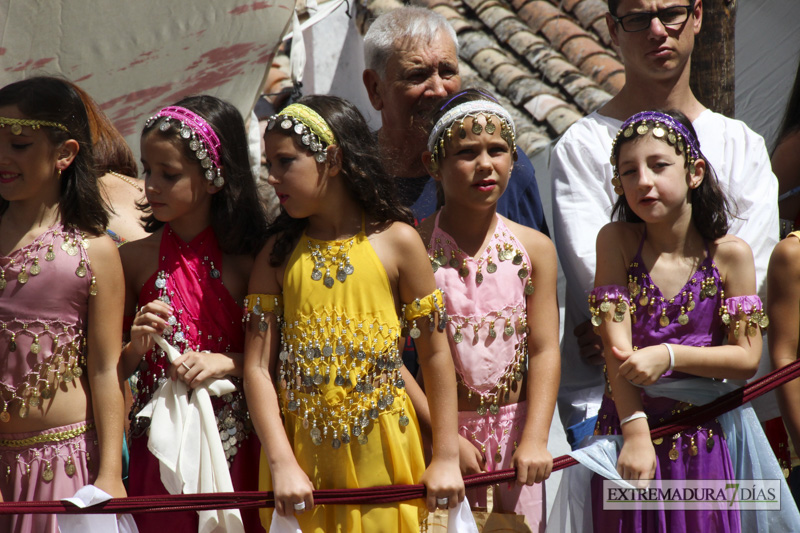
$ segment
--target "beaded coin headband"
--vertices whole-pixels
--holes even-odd
[[[324,163],[327,158],[326,147],[336,143],[336,139],[332,130],[325,120],[315,111],[309,107],[302,104],[295,103],[288,106],[268,119],[267,130],[273,130],[277,124],[283,130],[290,130],[300,137],[302,144],[315,154],[315,160],[319,163]]]
[[[199,161],[201,166],[205,170],[204,177],[218,187],[222,187],[225,183],[222,173],[219,149],[221,144],[218,137],[206,120],[192,111],[183,107],[171,106],[162,109],[147,120],[146,127],[150,127],[160,118],[166,118],[159,126],[159,131],[166,132],[172,125],[171,118],[179,122],[179,134],[181,138],[189,141],[189,147]]]
[[[675,147],[676,153],[685,156],[690,174],[695,174],[695,161],[700,158],[699,144],[696,138],[688,131],[686,127],[670,115],[655,111],[647,111],[635,114],[624,122],[618,132],[612,144],[610,162],[613,167],[612,185],[619,196],[624,194],[621,184],[617,162],[618,151],[617,144],[620,137],[630,138],[635,134],[643,137],[650,131],[655,138],[665,141],[670,145]]]
[[[497,127],[492,121],[493,116],[498,118],[500,122],[500,136],[507,142],[513,154],[516,150],[514,122],[508,112],[500,105],[494,102],[485,100],[476,100],[460,104],[446,112],[435,124],[429,136],[427,147],[431,155],[431,172],[437,172],[440,160],[446,157],[445,148],[445,138],[451,139],[456,125],[458,125],[458,136],[463,139],[467,136],[464,124],[465,119],[469,118],[473,119],[471,130],[473,134],[478,135],[484,130],[491,135],[495,132]],[[486,124],[483,128],[477,120],[482,114],[486,118]]]
[[[10,126],[10,130],[13,135],[17,136],[22,134],[22,127],[26,126],[30,127],[34,130],[38,130],[41,126],[49,127],[53,127],[69,133],[68,129],[65,125],[60,123],[42,120],[9,118],[7,117],[0,117],[0,128],[4,128],[6,126]]]

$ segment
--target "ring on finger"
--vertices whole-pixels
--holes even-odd
[[[300,501],[302,502],[294,503],[293,506],[294,510],[297,511],[301,511],[305,510],[306,506],[305,502],[304,501]]]
[[[191,369],[186,363],[187,362],[182,362],[181,365],[182,366],[188,371],[192,370]]]
[[[445,497],[441,498],[436,498],[436,501],[437,507],[441,508],[445,508],[448,506],[449,502],[449,498],[448,497]]]

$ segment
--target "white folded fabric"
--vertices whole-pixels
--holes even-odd
[[[155,392],[149,403],[143,408],[139,416],[150,416],[148,448],[160,462],[161,481],[171,494],[180,494],[232,492],[233,488],[229,470],[209,395],[219,396],[235,391],[232,381],[225,379],[210,380],[194,390],[190,399],[188,386],[180,380],[167,379]],[[239,509],[199,511],[199,533],[228,532],[245,532]],[[166,353],[171,362],[181,355],[159,335],[153,335],[154,340]]]

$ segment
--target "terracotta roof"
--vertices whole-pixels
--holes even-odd
[[[486,89],[499,96],[502,104],[511,110],[517,125],[519,146],[530,155],[539,151],[581,117],[598,108],[619,91],[624,83],[624,69],[612,45],[604,18],[608,4],[601,0],[440,0],[417,0],[419,4],[441,13],[454,28],[459,38],[463,87],[477,86]],[[365,23],[382,13],[401,6],[398,0],[368,0],[358,16],[362,33],[369,27]]]

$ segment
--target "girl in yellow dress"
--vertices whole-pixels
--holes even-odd
[[[459,472],[455,372],[443,329],[446,322],[443,292],[437,290],[424,245],[410,224],[410,213],[393,202],[393,188],[379,161],[365,120],[352,105],[334,96],[309,96],[270,118],[265,138],[270,183],[274,186],[283,210],[270,229],[271,237],[256,261],[246,302],[245,388],[254,426],[263,444],[260,490],[274,490],[276,511],[283,516],[295,513],[303,531],[416,532],[427,511],[455,506],[464,498],[464,485]],[[417,416],[406,393],[398,340],[407,334],[416,340],[425,382],[433,385],[428,390],[433,440],[432,459],[426,470]],[[331,505],[314,507],[312,490],[424,483],[428,500],[378,505]],[[272,511],[262,513],[262,522],[268,530]]]

